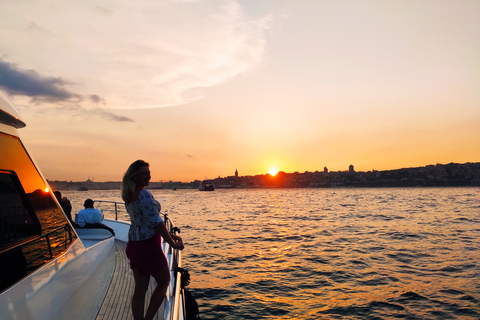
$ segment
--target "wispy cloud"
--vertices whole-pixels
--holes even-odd
[[[128,117],[120,115],[118,115],[110,111],[103,109],[96,109],[97,115],[98,115],[108,120],[111,120],[117,122],[135,122],[134,120]]]
[[[244,14],[240,5],[235,0],[171,1],[167,0],[151,1],[119,1],[113,0],[91,1],[68,1],[54,0],[47,3],[18,4],[15,0],[6,0],[15,4],[0,12],[0,36],[5,44],[15,40],[16,46],[0,46],[0,55],[10,62],[9,67],[17,65],[17,72],[19,68],[35,70],[28,79],[36,79],[37,86],[44,84],[43,92],[50,88],[49,98],[69,99],[89,96],[92,91],[103,99],[96,101],[106,108],[148,108],[184,104],[202,97],[204,88],[217,85],[249,70],[260,62],[264,54],[266,37],[273,21],[269,15],[252,20]],[[25,95],[33,92],[22,88]]]

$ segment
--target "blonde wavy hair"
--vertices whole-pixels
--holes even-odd
[[[125,203],[129,203],[135,201],[134,197],[135,197],[136,184],[134,180],[133,181],[134,176],[138,173],[141,167],[145,166],[149,167],[149,163],[142,160],[137,160],[130,165],[124,175],[122,180],[121,189],[121,196]]]

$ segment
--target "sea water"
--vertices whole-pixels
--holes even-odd
[[[181,235],[184,240],[183,265],[192,274],[189,288],[199,305],[202,319],[476,319],[480,319],[480,187],[464,188],[303,189],[249,189],[202,192],[195,190],[151,190],[156,199],[162,203],[162,213],[167,213],[181,230]],[[86,198],[121,201],[118,190],[99,191],[94,190],[83,192],[63,191],[72,202],[75,212],[81,209]],[[127,215],[118,218],[128,220]]]

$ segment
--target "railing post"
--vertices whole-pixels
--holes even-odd
[[[115,220],[118,220],[117,213],[117,204],[115,201]]]
[[[71,229],[69,225],[65,225],[65,228],[68,233],[70,242],[68,243],[72,243],[73,239],[72,238],[72,234]],[[65,239],[65,250],[67,247],[67,242]]]
[[[47,234],[46,236],[47,246],[48,244],[48,249],[50,254],[50,258],[53,259],[53,255],[50,242],[49,238],[49,234]]]

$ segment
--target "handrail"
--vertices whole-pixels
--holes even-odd
[[[173,269],[175,278],[172,298],[173,302],[172,312],[171,313],[170,320],[179,320],[180,304],[184,300],[180,298],[182,289],[181,286],[181,281],[182,275],[177,269],[182,267],[182,254],[181,250],[170,247],[171,253],[173,256],[173,261],[176,261],[176,265],[170,267],[172,271]],[[164,214],[164,222],[168,231],[174,234],[180,233],[180,229],[176,227],[173,223],[173,221],[169,218],[167,214]],[[185,318],[185,315],[182,317]]]
[[[100,203],[98,204],[105,203],[112,203],[114,204],[115,220],[118,220],[118,212],[119,210],[118,205],[124,205],[124,202],[115,201],[101,200],[93,200],[95,204],[96,203]],[[108,209],[107,211],[113,211],[112,209]],[[99,206],[96,207],[99,208]]]
[[[175,286],[175,290],[173,296],[173,309],[172,316],[171,320],[177,320],[179,319],[179,315],[181,299],[181,274],[179,271],[175,271],[176,279]],[[175,250],[181,254],[179,250]]]
[[[37,240],[39,240],[44,237],[46,238],[47,243],[48,247],[48,251],[50,255],[50,258],[53,259],[53,249],[57,248],[63,245],[67,246],[67,238],[65,237],[63,241],[59,243],[55,246],[52,246],[50,242],[50,237],[53,233],[57,233],[59,230],[64,229],[64,231],[69,233],[70,244],[73,240],[73,238],[71,234],[70,227],[68,224],[65,225],[57,228],[39,237]],[[44,250],[41,252],[36,256],[31,259],[27,262],[29,264],[34,261],[42,257],[47,250]],[[36,240],[33,240],[29,242],[32,242]]]
[[[67,246],[67,238],[65,237],[63,241],[55,246],[52,246],[50,242],[50,235],[57,232],[62,229],[66,232],[68,232],[70,243],[74,240],[73,239],[69,224],[64,225],[56,228],[47,233],[37,236],[32,237],[23,241],[18,242],[13,245],[4,247],[5,248],[0,249],[0,253],[2,253],[14,249],[18,247],[24,246],[34,242],[39,241],[43,238],[46,238],[48,249],[41,251],[41,253],[36,256],[28,261],[27,263],[30,263],[44,255],[44,253],[48,251],[50,255],[50,258],[53,258],[53,253],[52,249],[54,249],[62,245]]]

